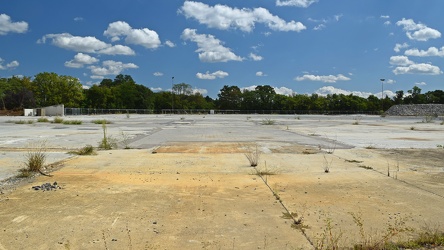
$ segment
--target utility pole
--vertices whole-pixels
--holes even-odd
[[[173,91],[174,87],[174,75],[172,78],[172,87],[171,91],[172,95],[172,115],[174,112],[174,89]]]

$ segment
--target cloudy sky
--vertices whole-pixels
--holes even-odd
[[[225,85],[234,85],[248,89],[267,84],[273,86],[277,92],[283,94],[340,93],[366,96],[373,94],[380,96],[382,88],[380,79],[385,78],[384,89],[386,94],[419,86],[424,92],[444,88],[444,50],[444,19],[442,15],[444,1],[440,0],[257,0],[207,0],[195,1],[173,0],[80,0],[72,1],[50,0],[15,0],[11,1],[0,1],[0,77],[23,76],[33,76],[42,72],[50,72],[77,77],[86,86],[97,84],[104,78],[114,79],[117,74],[131,75],[135,81],[155,90],[170,90],[173,83],[188,83],[203,94],[216,98],[219,90]]]

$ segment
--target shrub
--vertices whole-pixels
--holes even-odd
[[[45,123],[49,122],[48,118],[44,117],[41,117],[37,119],[37,122],[45,122]]]
[[[112,122],[108,120],[104,119],[100,119],[96,120],[92,120],[91,122],[95,124],[112,124]]]
[[[63,124],[68,125],[81,125],[82,123],[82,121],[80,120],[67,120],[63,121]]]
[[[55,117],[53,120],[53,123],[60,123],[58,124],[63,123],[63,118],[59,117]]]

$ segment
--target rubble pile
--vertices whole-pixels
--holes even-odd
[[[440,116],[444,115],[444,104],[413,104],[409,105],[395,105],[389,108],[385,113],[386,115],[395,116],[426,116],[431,115],[436,116]]]
[[[59,184],[56,182],[52,183],[54,184],[49,183],[45,183],[39,186],[33,186],[32,189],[38,191],[40,190],[45,191],[50,191],[54,190],[54,191],[58,189],[61,189],[61,187],[57,185]]]

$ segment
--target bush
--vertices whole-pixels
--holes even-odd
[[[104,119],[100,119],[96,120],[92,120],[91,122],[95,124],[112,124],[112,122],[108,120]]]
[[[67,120],[63,121],[63,124],[68,125],[81,125],[82,123],[82,121],[80,120]]]
[[[45,122],[45,123],[49,122],[48,118],[44,117],[41,117],[37,119],[37,122]]]
[[[86,146],[76,151],[72,151],[68,153],[79,155],[95,155],[96,153],[94,147],[91,145],[86,145]]]
[[[30,172],[41,172],[41,170],[45,163],[47,157],[46,150],[46,143],[44,140],[43,142],[39,142],[34,144],[31,144],[29,149],[25,156],[25,169]]]
[[[55,117],[53,121],[53,123],[60,123],[58,124],[63,123],[63,118],[59,117]]]

